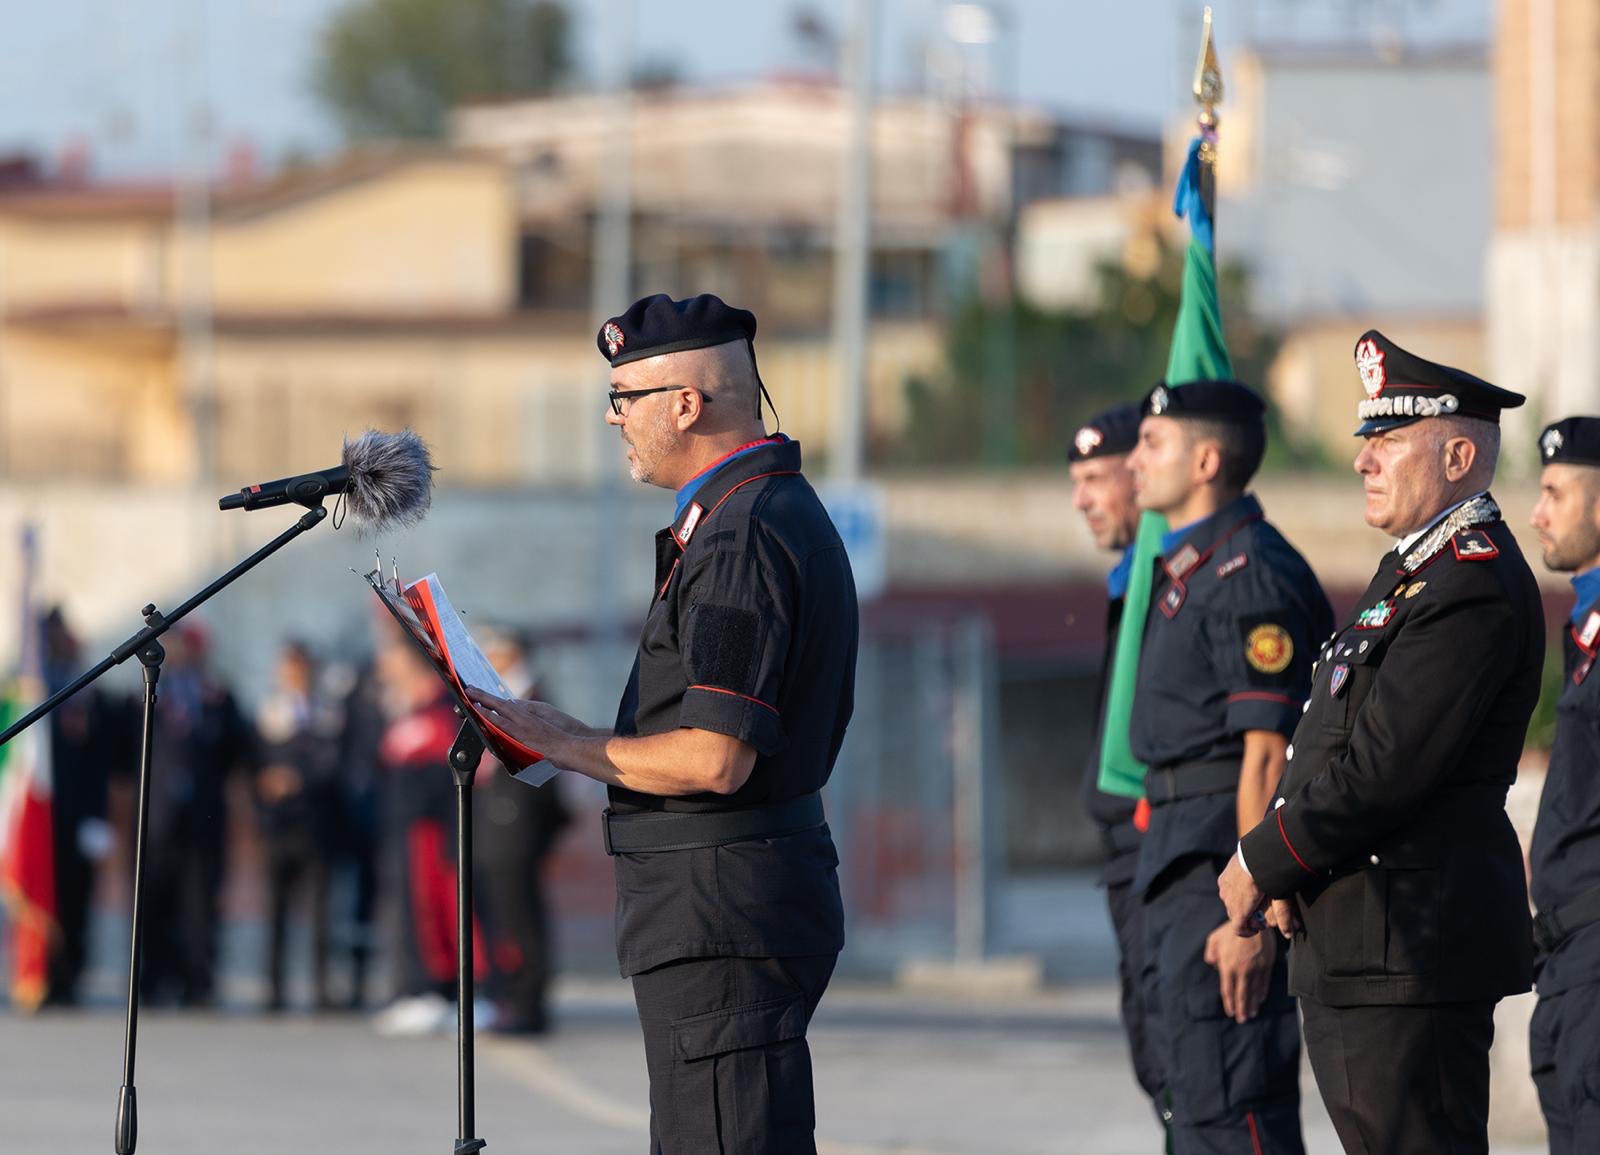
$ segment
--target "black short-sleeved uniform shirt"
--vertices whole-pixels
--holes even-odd
[[[1461,508],[1480,520],[1445,536],[1458,523],[1448,519],[1407,548],[1387,554],[1349,621],[1319,652],[1309,703],[1293,737],[1293,754],[1267,818],[1241,840],[1244,862],[1267,897],[1295,899],[1303,929],[1294,938],[1290,962],[1291,992],[1331,1006],[1414,1005],[1494,999],[1528,990],[1532,968],[1532,937],[1521,849],[1503,806],[1522,754],[1528,722],[1539,695],[1545,643],[1540,591],[1511,531],[1486,496]]]
[[[1557,728],[1530,853],[1532,899],[1537,910],[1547,911],[1572,901],[1591,888],[1600,887],[1600,673],[1594,672],[1595,656],[1600,650],[1600,604],[1598,600],[1577,617],[1577,623],[1564,632],[1564,681],[1557,708]],[[1576,930],[1538,964],[1537,987],[1541,995],[1554,995],[1579,985],[1600,981],[1600,922]]]
[[[859,612],[851,570],[840,538],[815,492],[802,475],[799,443],[778,437],[725,463],[703,481],[673,525],[657,534],[656,589],[614,728],[619,736],[649,735],[687,726],[734,736],[758,752],[749,780],[732,795],[701,794],[667,798],[610,788],[611,807],[617,812],[738,810],[782,802],[818,791],[829,778],[852,712]],[[796,956],[835,953],[843,947],[843,920],[832,837],[826,826],[799,834],[692,850],[616,856],[618,961],[625,977],[679,958]]]
[[[1142,648],[1130,727],[1131,752],[1153,770],[1183,770],[1241,764],[1246,731],[1257,730],[1292,735],[1309,689],[1315,644],[1332,630],[1333,611],[1306,560],[1265,519],[1256,498],[1246,494],[1197,524],[1172,543],[1158,566]],[[1237,838],[1236,791],[1218,792],[1167,800],[1154,794],[1149,829],[1141,846],[1135,889],[1143,893],[1172,864],[1191,854],[1224,858],[1233,853]]]

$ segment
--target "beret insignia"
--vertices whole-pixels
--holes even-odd
[[[1165,386],[1158,386],[1151,395],[1149,403],[1150,413],[1158,416],[1164,413],[1169,406],[1170,400]]]
[[[624,334],[620,327],[614,322],[607,322],[603,329],[602,335],[606,343],[610,356],[615,357],[618,352],[625,344]]]
[[[1564,437],[1560,430],[1552,428],[1547,431],[1541,441],[1541,447],[1546,458],[1553,458],[1557,452],[1564,444]]]
[[[1100,430],[1091,425],[1079,429],[1074,438],[1074,445],[1081,455],[1088,456],[1104,442],[1104,437]]]

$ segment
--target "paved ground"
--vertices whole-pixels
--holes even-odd
[[[812,1033],[823,1155],[1153,1155],[1159,1148],[1125,1065],[1109,986],[1089,984],[982,1007],[908,996],[879,987],[842,986],[829,993]],[[454,1049],[451,1037],[401,1041],[378,1039],[360,1018],[150,1012],[141,1021],[139,1067],[140,1151],[156,1155],[272,1155],[311,1150],[449,1155],[456,1134]],[[568,980],[559,991],[560,1029],[544,1042],[483,1039],[479,1049],[478,1130],[492,1152],[520,1155],[641,1155],[646,1149],[646,1087],[639,1038],[626,986],[609,980]],[[121,1066],[121,1015],[109,1008],[22,1018],[0,1014],[0,1151],[109,1152]],[[1312,1155],[1338,1152],[1308,1076],[1306,1119]],[[1541,1147],[1497,1146],[1495,1155],[1530,1155]]]

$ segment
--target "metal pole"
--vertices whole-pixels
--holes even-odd
[[[181,270],[177,302],[181,374],[192,420],[197,481],[208,484],[214,477],[217,459],[212,307],[210,268],[210,154],[211,114],[208,98],[205,4],[191,5],[192,20],[179,39],[178,72],[183,89],[182,109],[187,122],[183,135],[183,156],[175,206]]]
[[[830,457],[832,478],[842,483],[857,481],[863,471],[865,408],[865,356],[869,310],[868,288],[872,183],[873,75],[877,0],[854,0],[852,30],[849,41],[850,131],[843,172],[834,261],[834,307],[832,324],[834,341],[836,407],[834,443]]]
[[[591,302],[592,331],[597,331],[607,318],[625,310],[631,302],[632,231],[631,134],[632,0],[605,0],[601,25],[607,29],[608,51],[601,56],[605,97],[603,147],[597,179],[597,206],[591,252],[593,272]],[[592,596],[590,616],[598,646],[615,643],[622,627],[617,534],[622,521],[624,503],[616,463],[619,444],[616,431],[602,420],[603,393],[609,388],[610,369],[604,366],[596,375],[594,434],[595,493],[598,531],[592,535],[594,567],[589,585]],[[609,691],[606,661],[592,661],[592,700],[603,701]]]

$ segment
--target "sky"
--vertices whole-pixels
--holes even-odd
[[[55,0],[43,5],[6,4],[6,34],[0,45],[0,154],[26,149],[51,162],[70,147],[88,148],[95,174],[114,179],[160,178],[185,161],[185,127],[195,108],[208,108],[214,159],[245,142],[269,166],[290,156],[330,152],[341,143],[337,128],[317,105],[308,83],[320,32],[333,12],[354,0]],[[1065,113],[1153,129],[1186,113],[1201,20],[1197,0],[994,0],[1002,22],[988,61],[994,92]],[[580,73],[591,78],[602,71],[603,55],[629,40],[635,62],[668,63],[687,81],[721,85],[816,67],[790,30],[796,9],[811,8],[838,29],[846,28],[854,0],[571,0]],[[1226,74],[1230,47],[1249,40],[1365,39],[1386,31],[1425,41],[1484,40],[1491,25],[1493,0],[1214,0],[1218,41]],[[940,35],[946,0],[878,0],[877,75],[881,87],[909,88],[930,36]],[[625,38],[616,33],[618,19],[630,21]]]

